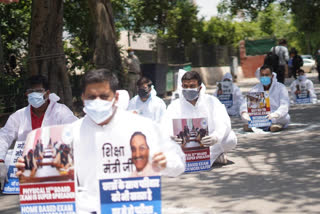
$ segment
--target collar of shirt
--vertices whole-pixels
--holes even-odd
[[[41,127],[45,113],[45,112],[39,117],[33,112],[34,106],[33,108],[30,104],[31,120],[32,126],[32,130],[36,129]],[[49,99],[49,103],[50,105],[50,101]]]

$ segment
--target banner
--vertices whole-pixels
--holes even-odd
[[[19,194],[19,180],[17,176],[16,175],[17,169],[15,166],[16,163],[18,158],[22,156],[25,142],[23,141],[17,141],[15,144],[14,149],[11,156],[7,174],[8,180],[5,184],[4,187],[3,194]]]
[[[99,136],[97,141],[98,167],[97,165],[101,208],[101,213],[110,214],[135,213],[156,214],[161,214],[161,184],[160,169],[152,164],[152,157],[157,148],[155,148],[155,142],[149,142],[155,140],[155,136],[149,136],[149,134],[142,131],[131,132],[127,130],[119,136],[114,136],[110,138],[103,136]]]
[[[34,130],[28,134],[24,150],[22,156],[25,161],[25,169],[23,173],[20,177],[20,197],[21,213],[75,213],[75,197],[73,143],[70,127],[71,126],[66,125],[56,126],[42,128]]]
[[[296,93],[297,91],[296,98],[296,103],[299,104],[309,104],[311,103],[310,94],[305,83],[300,83],[296,85]]]
[[[229,108],[233,106],[233,83],[231,82],[226,81],[222,82],[218,82],[217,85],[218,88],[217,93],[217,97],[220,101],[221,103],[225,105],[226,108]]]
[[[207,170],[211,168],[210,159],[210,151],[209,147],[205,147],[201,144],[201,140],[203,137],[208,135],[208,125],[207,118],[191,118],[187,119],[173,119],[173,134],[177,137],[182,140],[181,146],[186,156],[186,168],[185,172],[190,172]]]
[[[256,127],[270,127],[271,125],[271,120],[269,120],[265,117],[270,113],[270,105],[269,92],[249,92],[247,95],[247,105],[248,113],[251,119],[248,123],[249,128]]]

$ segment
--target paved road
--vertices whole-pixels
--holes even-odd
[[[320,104],[312,105],[291,106],[290,113],[293,120],[287,129],[279,133],[243,133],[240,118],[232,118],[233,128],[238,137],[238,147],[228,155],[230,160],[228,165],[224,166],[215,165],[210,171],[186,174],[176,178],[163,178],[163,188],[162,193],[163,205],[163,213],[168,214],[263,214],[277,213],[296,214],[305,213],[309,214],[320,213],[320,147]],[[19,213],[18,196],[0,196],[0,213]],[[249,90],[257,81],[255,78],[242,81],[238,84],[244,92]],[[317,95],[320,100],[320,85],[315,74],[308,74],[315,84]],[[286,85],[291,82],[287,80]]]

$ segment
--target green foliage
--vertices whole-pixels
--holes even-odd
[[[20,0],[19,3],[5,4],[0,4],[0,27],[1,37],[3,52],[3,56],[6,61],[11,53],[20,56],[27,51],[28,43],[28,36],[30,27],[31,19],[31,6],[32,0]]]

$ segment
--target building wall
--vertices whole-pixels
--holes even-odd
[[[245,45],[245,41],[241,41],[240,44],[240,64],[242,68],[243,76],[246,78],[255,77],[255,73],[256,69],[262,66],[264,62],[265,55],[247,56],[246,54]]]

